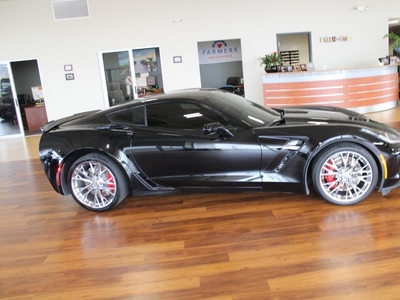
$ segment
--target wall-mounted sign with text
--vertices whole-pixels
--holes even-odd
[[[242,59],[240,41],[240,39],[233,40],[222,40],[206,42],[198,42],[199,64],[209,64],[226,62],[241,61]]]
[[[331,37],[321,37],[320,40],[321,43],[343,42],[347,42],[351,40],[351,37],[349,36],[333,36]]]

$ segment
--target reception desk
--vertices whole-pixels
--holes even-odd
[[[270,107],[301,105],[313,105],[334,106],[351,109],[360,113],[367,113],[389,109],[397,106],[399,95],[399,83],[398,78],[397,65],[387,65],[365,68],[338,70],[330,70],[282,73],[270,73],[263,75],[263,89],[264,105]]]

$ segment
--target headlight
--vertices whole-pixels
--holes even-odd
[[[382,141],[387,143],[392,144],[400,143],[400,135],[398,134],[388,132],[384,131],[377,131],[369,129],[364,128],[360,130],[362,132],[372,136]]]

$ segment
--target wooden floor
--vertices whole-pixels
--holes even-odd
[[[315,195],[249,194],[198,194],[151,197],[129,198],[114,210],[103,213],[92,213],[81,208],[69,196],[64,197],[54,193],[41,169],[37,156],[38,136],[0,140],[0,299],[129,299],[146,300],[159,299],[172,300],[183,299],[234,300],[259,299],[400,299],[400,188],[384,197],[376,191],[370,198],[355,206],[343,207],[328,204]],[[373,115],[400,128],[400,109]]]

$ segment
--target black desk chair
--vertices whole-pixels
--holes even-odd
[[[4,119],[4,121],[7,120],[14,119],[16,115],[14,103],[12,99],[10,98],[0,98],[0,118]]]
[[[226,84],[229,85],[236,86],[241,84],[241,80],[240,77],[229,77],[227,80]]]
[[[241,84],[241,78],[239,77],[229,77],[227,80],[226,85],[220,87],[220,89],[236,94],[242,96],[244,96],[244,91],[243,84]]]
[[[235,93],[235,87],[231,85],[223,85],[225,86],[221,86],[220,89],[231,93]]]

